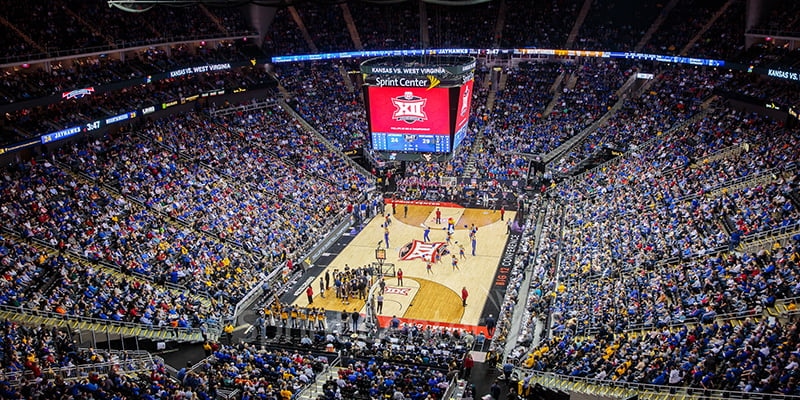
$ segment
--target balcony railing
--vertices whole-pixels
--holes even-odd
[[[99,46],[70,49],[63,49],[49,48],[43,53],[41,52],[37,53],[5,56],[0,58],[0,65],[6,64],[26,62],[27,63],[35,63],[75,56],[87,55],[108,52],[135,50],[135,49],[144,47],[170,45],[201,40],[231,40],[240,39],[246,37],[252,39],[257,37],[257,34],[251,31],[235,31],[237,32],[220,33],[216,36],[205,34],[184,35],[165,37],[136,40],[119,40],[112,44]]]

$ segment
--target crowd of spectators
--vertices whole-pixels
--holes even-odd
[[[413,2],[402,2],[398,4],[385,4],[356,1],[349,1],[348,4],[362,44],[366,50],[395,49],[414,49],[421,48],[419,21],[419,6]]]
[[[663,8],[663,3],[651,2],[644,3],[633,0],[614,1],[608,0],[601,0],[592,2],[590,11],[580,28],[578,36],[572,47],[576,49],[591,50],[632,51],[653,23]]]
[[[89,363],[96,359],[104,359],[98,356],[87,353],[86,349],[79,350],[75,343],[66,331],[40,326],[34,328],[8,321],[4,321],[0,326],[0,335],[2,335],[2,349],[0,349],[0,364],[5,374],[28,378],[42,378],[43,370]]]
[[[127,12],[104,3],[68,0],[60,0],[56,2],[34,1],[23,4],[11,1],[2,1],[6,20],[15,28],[4,45],[9,48],[3,50],[7,57],[28,56],[28,60],[43,58],[48,55],[78,54],[112,48],[121,48],[185,40],[239,37],[252,34],[252,30],[246,23],[238,9],[230,8],[207,8],[208,14],[186,7],[158,7],[141,13]],[[20,36],[16,30],[27,36],[32,43]]]
[[[543,154],[555,148],[564,140],[576,132],[568,123],[561,123],[559,117],[567,113],[555,112],[552,116],[553,121],[548,121],[551,117],[544,115],[545,109],[555,96],[551,90],[558,76],[564,74],[563,84],[567,81],[576,67],[570,64],[552,63],[528,63],[520,65],[519,69],[510,69],[506,71],[507,76],[506,87],[498,90],[492,114],[493,125],[491,131],[487,132],[489,150],[501,152],[516,151],[524,153]],[[500,173],[500,170],[492,171],[486,166],[490,173]],[[483,162],[484,166],[491,158]]]
[[[235,269],[241,260],[231,254],[227,248],[188,230],[165,225],[162,218],[139,208],[127,200],[114,197],[97,185],[80,182],[48,162],[17,166],[16,172],[7,171],[4,176],[2,213],[6,227],[25,239],[35,238],[53,248],[74,254],[92,262],[106,262],[125,272],[139,274],[156,283],[185,284],[201,293],[208,291],[215,266],[219,267],[223,276],[228,272],[221,264],[232,264]],[[38,275],[47,273],[51,278],[57,270],[62,276],[71,274],[68,260],[64,258],[39,259],[29,255],[21,258],[20,277],[28,277],[17,284],[21,286],[31,282]],[[77,305],[64,308],[64,312],[96,312],[94,308],[78,309]],[[55,288],[57,293],[70,287],[69,278]],[[52,305],[43,298],[35,301],[42,310]],[[181,301],[168,295],[170,305]],[[142,300],[147,304],[156,301],[155,297]],[[97,297],[97,293],[87,293],[89,298]],[[112,303],[123,299],[107,298]],[[78,300],[64,298],[65,303]],[[36,263],[24,261],[31,257]],[[207,271],[201,268],[209,263]],[[114,309],[108,315],[118,311]]]
[[[62,0],[54,4],[37,1],[27,8],[6,0],[9,22],[30,38],[29,44],[13,30],[8,32],[18,40],[9,40],[5,52],[9,57],[27,53],[31,59],[42,50],[78,53],[87,49],[122,48],[185,40],[195,40],[245,36],[253,33],[239,7],[208,7],[202,12],[186,7],[159,7],[140,13],[126,12],[114,7],[88,2]],[[348,5],[361,41],[366,49],[417,48],[421,45],[422,24],[426,24],[429,40],[426,46],[489,48],[502,44],[506,47],[562,47],[577,16],[580,4],[554,1],[531,6],[509,3],[504,17],[495,3],[459,7],[424,4],[428,21],[421,21],[419,7],[410,3],[388,6],[352,2]],[[631,50],[663,9],[663,4],[596,2],[584,22],[578,38],[573,47],[582,49]],[[316,49],[321,52],[352,50],[354,46],[341,6],[334,4],[304,4],[300,7],[294,7]],[[678,45],[687,43],[692,29],[696,33],[720,5],[714,4],[678,4],[656,34],[651,42],[673,53],[679,50]],[[263,47],[273,54],[291,54],[310,53],[311,49],[287,7],[280,7],[264,39]],[[745,15],[741,2],[737,2],[730,12],[737,21]],[[532,22],[540,28],[535,36],[520,28]],[[724,40],[704,41],[700,47],[722,47]],[[36,29],[29,21],[48,21],[46,30]],[[694,23],[687,24],[680,17],[690,12]],[[496,24],[499,17],[507,22],[498,30]],[[741,46],[734,46],[730,55],[740,51]],[[719,32],[710,32],[708,37],[717,38]],[[715,26],[732,25],[724,20]],[[37,17],[28,18],[30,12]]]
[[[152,358],[139,352],[111,351],[80,347],[68,330],[41,326],[34,327],[7,321],[0,322],[0,362],[3,372],[0,382],[0,396],[5,399],[36,398],[59,398],[59,393],[76,395],[81,393],[102,395],[108,391],[113,391],[122,387],[112,387],[106,379],[127,379],[117,374],[137,374],[154,367],[161,370],[161,374],[165,374],[163,365],[153,365]]]
[[[365,108],[361,99],[361,88],[355,83],[347,82],[341,73],[341,68],[349,72],[358,67],[351,64],[337,65],[330,63],[301,63],[303,64],[281,65],[277,72],[282,85],[295,95],[289,102],[301,116],[337,148],[342,151],[360,148],[368,149],[371,145],[368,133]]]
[[[218,124],[192,114],[156,122],[144,135],[122,139],[110,137],[105,142],[71,154],[70,164],[96,180],[109,184],[123,195],[140,201],[149,208],[184,222],[196,232],[206,232],[273,260],[282,259],[309,247],[326,227],[341,219],[345,204],[353,199],[367,184],[357,175],[343,173],[333,178],[319,178],[319,168],[328,167],[334,170],[345,167],[341,159],[316,157],[325,150],[300,129],[281,125],[288,118],[276,109],[259,114],[249,114],[243,118],[229,117]],[[201,259],[194,261],[183,253],[181,263],[189,268],[185,275],[210,274],[217,269],[223,275],[217,282],[227,293],[233,289],[247,291],[252,284],[234,284],[230,281],[257,279],[257,274],[231,274],[232,269],[247,268],[248,261],[232,254],[221,254],[188,244],[187,250]],[[251,265],[263,270],[268,265]]]
[[[61,96],[63,92],[90,87],[95,88],[107,84],[142,78],[138,83],[144,83],[145,76],[166,72],[188,66],[219,62],[228,62],[246,59],[233,42],[222,42],[214,46],[203,46],[193,47],[182,45],[172,47],[168,50],[153,47],[128,54],[124,61],[115,58],[96,56],[66,60],[50,64],[47,71],[42,67],[33,67],[28,69],[6,70],[0,77],[0,104],[8,104],[50,96]]]
[[[566,173],[582,161],[590,158],[607,147],[619,151],[637,147],[652,138],[662,134],[691,116],[701,111],[700,106],[703,101],[712,95],[715,88],[726,81],[727,75],[720,76],[717,72],[706,68],[699,68],[670,65],[660,73],[651,85],[647,85],[640,95],[634,94],[624,102],[621,108],[610,116],[607,122],[584,138],[563,157],[551,163],[551,169]]]
[[[138,111],[148,106],[160,107],[162,103],[179,100],[183,97],[188,97],[220,89],[225,89],[269,86],[272,79],[264,72],[245,67],[232,70],[202,73],[170,78],[147,84],[138,84],[116,91],[95,94],[78,98],[67,99],[50,104],[23,108],[5,114],[4,119],[9,125],[3,127],[2,134],[4,143],[11,143],[22,138],[29,138],[63,129],[81,126],[96,120],[115,116],[132,111]]]
[[[800,19],[797,17],[800,13],[800,5],[793,2],[788,3],[775,0],[762,2],[763,8],[759,20],[756,25],[751,28],[750,32],[763,33],[774,36],[792,36],[796,37],[800,31]]]
[[[166,398],[210,400],[216,398],[217,392],[212,382],[201,379],[188,380],[183,384],[179,381],[170,377],[166,367],[162,362],[150,363],[150,372],[138,371],[126,371],[114,368],[105,373],[92,372],[84,376],[64,378],[59,376],[54,378],[46,377],[36,379],[22,384],[18,384],[4,380],[0,382],[0,395],[5,399],[48,399],[74,397],[79,398],[132,398],[153,399]]]
[[[654,54],[665,54],[678,55],[683,49],[701,30],[726,1],[722,0],[713,0],[709,1],[695,0],[678,1],[668,15],[643,48],[642,52]]]
[[[508,9],[500,43],[502,48],[532,48],[561,49],[565,47],[569,33],[575,23],[581,6],[581,2],[566,2],[557,0],[537,2],[532,4],[523,0],[511,0],[506,2]],[[536,26],[536,30],[530,30],[528,26]]]
[[[31,44],[23,40],[11,40],[6,42],[0,52],[0,59],[17,59],[15,58],[29,59],[31,54],[39,53],[40,51]],[[5,25],[0,24],[0,33],[3,37],[8,38],[18,37],[17,32]]]
[[[779,299],[800,296],[797,243],[755,252],[724,253],[752,235],[800,227],[796,150],[800,145],[796,129],[716,103],[714,112],[666,136],[670,128],[699,112],[698,106],[718,85],[741,89],[744,95],[790,101],[795,90],[694,67],[668,67],[645,92],[626,101],[620,111],[557,165],[566,171],[594,152],[601,143],[627,144],[631,153],[552,189],[538,248],[526,236],[501,310],[493,352],[503,351],[514,309],[526,305],[518,343],[523,349],[534,343],[535,327],[549,314],[553,336],[529,350],[524,367],[598,379],[748,391],[797,394],[796,323],[763,318],[761,312]],[[304,251],[347,214],[342,212],[370,188],[369,181],[278,107],[214,117],[191,113],[149,123],[140,134],[108,135],[64,149],[52,157],[6,168],[0,188],[4,226],[22,239],[39,241],[72,255],[52,254],[5,237],[0,245],[1,299],[4,305],[159,326],[194,327],[227,311],[275,265]],[[408,188],[439,187],[438,177],[465,174],[469,161],[475,161],[478,176],[501,180],[523,178],[529,165],[511,152],[546,153],[605,114],[617,99],[615,93],[634,70],[608,60],[581,64],[542,63],[508,71],[507,87],[498,93],[493,114],[485,112],[488,71],[476,73],[470,136],[450,163],[410,163],[398,186],[405,195],[420,196]],[[94,376],[72,383],[51,381],[18,390],[0,384],[4,398],[102,391],[104,396],[179,393],[183,396],[211,397],[217,387],[238,387],[246,398],[290,397],[309,384],[324,367],[325,359],[286,351],[259,350],[245,344],[220,348],[203,366],[174,383],[157,368],[150,377]],[[323,399],[387,396],[440,397],[474,338],[460,332],[404,326],[391,329],[384,341],[348,344],[348,366],[324,385]],[[291,105],[341,151],[365,145],[366,124],[358,90],[341,73],[354,65],[304,64],[279,69],[283,84],[296,95]],[[17,326],[5,324],[3,368],[35,371],[42,363],[68,363],[83,355],[59,332],[42,329],[16,334]],[[637,44],[619,39],[640,37],[658,13],[658,5],[636,8],[621,24],[617,6],[599,2],[604,11],[586,20],[577,47],[627,49]],[[486,46],[494,40],[494,4],[479,15],[427,6],[431,39],[438,46],[458,46],[461,40]],[[107,82],[139,76],[140,68],[109,61],[89,60],[63,75],[6,76],[6,88],[31,87],[37,96],[93,77]],[[339,6],[320,6],[300,12],[319,50],[351,48]],[[238,73],[169,81],[154,91],[124,93],[130,105],[142,106],[144,97],[161,101],[176,93],[217,87],[218,81],[243,79]],[[101,99],[79,103],[75,119],[61,107],[49,111],[67,120],[52,119],[48,114],[23,115],[59,127],[118,112],[122,106]],[[738,1],[703,38],[726,37],[743,25]],[[704,38],[694,50],[721,59],[740,50]],[[554,111],[544,116],[557,75],[565,74]],[[163,70],[184,62],[154,54],[152,64]],[[485,152],[471,154],[474,132],[482,132]],[[532,274],[531,297],[518,298],[525,275]],[[556,43],[565,32],[561,26],[536,45]],[[89,29],[66,39],[77,42],[97,39]],[[461,35],[475,17],[484,25],[472,35]],[[19,357],[32,346],[43,347],[32,362]],[[164,13],[158,24],[181,19],[182,10]],[[94,263],[108,263],[124,273],[104,271]],[[164,288],[166,282],[180,285],[194,294]],[[719,315],[738,317],[737,323],[715,321]],[[555,3],[552,8],[574,14],[577,10]],[[666,31],[686,41],[689,31]],[[215,299],[213,309],[196,294]],[[645,334],[629,333],[632,328],[648,330]],[[671,53],[676,47],[658,39]],[[377,39],[385,27],[372,29]],[[184,60],[199,61],[188,51]],[[68,13],[49,19],[75,18]],[[88,8],[73,6],[81,16]]]
[[[431,3],[422,3],[426,7],[427,21],[419,21],[427,24],[429,44],[432,48],[461,48],[465,47],[472,48],[492,48],[497,38],[498,3],[492,2],[485,2],[478,4],[455,7]]]
[[[156,122],[141,135],[111,136],[65,149],[56,158],[92,181],[78,181],[49,162],[22,164],[6,172],[3,212],[9,227],[25,238],[35,237],[54,247],[75,253],[95,262],[107,262],[123,270],[144,275],[155,281],[185,284],[199,293],[207,293],[228,307],[236,303],[258,280],[258,272],[264,272],[309,246],[332,224],[344,217],[344,207],[369,187],[366,178],[356,173],[341,159],[296,126],[286,130],[288,117],[276,107],[263,113],[231,116],[215,122],[193,114]],[[171,225],[165,221],[171,217],[184,224]],[[125,197],[115,198],[105,186]],[[242,247],[244,251],[233,249],[226,243]],[[332,176],[321,171],[341,171]],[[141,209],[135,203],[139,202],[147,208]]]
[[[293,19],[287,6],[277,9],[273,21],[270,25],[268,32],[264,35],[264,39],[262,47],[268,54],[273,55],[312,54],[311,48],[304,37],[303,32]]]
[[[733,391],[798,395],[798,389],[795,383],[798,365],[796,350],[796,322],[747,317],[735,324],[730,321],[712,322],[705,324],[684,324],[672,329],[666,327],[639,334],[613,334],[604,330],[588,340],[577,340],[571,335],[557,335],[544,342],[524,362],[536,370],[550,370],[561,374],[605,380]]]
[[[477,165],[483,176],[495,177],[499,179],[526,177],[528,164],[522,157],[514,156],[515,152],[538,154],[545,154],[580,132],[597,119],[603,116],[617,100],[616,92],[632,72],[613,62],[604,61],[575,65],[550,64],[532,65],[510,72],[505,89],[499,92],[493,112],[494,127],[486,132],[487,152],[478,157]],[[548,115],[545,108],[553,101],[550,92],[557,75],[564,74],[560,87],[562,91]],[[530,109],[541,111],[531,114],[521,112]],[[507,135],[510,130],[515,135]]]
[[[316,219],[324,225],[327,221],[320,221],[319,215],[338,212],[360,195],[366,192],[372,185],[368,178],[352,167],[341,154],[330,148],[295,122],[293,127],[289,126],[292,121],[290,116],[279,107],[272,107],[264,112],[245,115],[231,115],[217,122],[230,128],[234,137],[250,135],[248,142],[261,144],[263,149],[270,153],[301,174],[306,175],[305,182],[285,183],[280,183],[292,195],[294,202],[308,214],[305,220]],[[267,171],[258,171],[262,176],[253,176],[249,180],[256,185],[263,176],[268,176]],[[256,171],[242,170],[251,173]]]
[[[241,399],[288,399],[315,380],[316,376],[327,367],[328,359],[323,356],[314,356],[310,353],[302,353],[281,349],[260,349],[251,344],[244,343],[230,346],[222,345],[196,368],[186,373],[183,379],[184,384],[196,380],[208,382],[209,387],[240,389]]]
[[[64,255],[51,255],[34,247],[7,240],[0,249],[3,265],[7,266],[3,273],[3,294],[0,298],[0,303],[8,306],[19,307],[28,312],[46,311],[74,317],[88,317],[106,320],[140,323],[149,326],[185,328],[202,326],[209,314],[208,301],[203,302],[200,297],[187,293],[175,292],[144,280],[123,276],[86,264],[75,262]]]
[[[576,270],[612,268],[621,262],[640,263],[653,256],[684,257],[726,245],[729,233],[719,226],[716,218],[728,212],[736,212],[742,194],[751,192],[751,188],[737,189],[723,195],[709,196],[712,189],[741,176],[764,174],[771,168],[773,163],[786,164],[785,146],[792,146],[792,132],[785,132],[775,137],[774,146],[755,145],[740,161],[733,152],[729,161],[725,158],[704,164],[703,158],[712,152],[707,148],[700,150],[698,144],[721,145],[713,140],[727,141],[729,146],[735,143],[758,143],[761,135],[777,135],[770,129],[775,126],[763,117],[745,116],[741,124],[748,128],[740,133],[745,137],[717,136],[716,132],[730,127],[714,126],[719,117],[710,118],[689,126],[676,135],[666,138],[666,143],[657,143],[601,171],[594,171],[580,187],[598,183],[597,192],[568,207],[565,236]],[[656,160],[662,153],[671,153],[680,160],[678,165],[671,165],[662,157],[662,164],[648,164],[649,160]],[[646,226],[639,226],[629,219],[619,220],[621,215],[638,215]],[[774,196],[773,191],[757,190],[758,197],[770,199]],[[695,147],[678,148],[683,140],[689,140]],[[585,203],[603,205],[600,210],[579,205]],[[733,126],[740,122],[735,118],[721,119]],[[564,197],[578,200],[567,188]],[[700,166],[695,168],[689,164],[688,159],[695,160]],[[615,230],[603,230],[609,224],[614,224]]]
[[[781,340],[754,343],[746,330],[740,339],[758,349],[753,353],[724,352],[725,341],[712,344],[719,333],[714,319],[720,315],[757,318],[737,328],[779,329],[780,323],[763,321],[761,311],[779,299],[797,297],[797,252],[793,245],[781,245],[756,253],[719,253],[736,247],[733,238],[774,229],[796,229],[798,220],[796,197],[798,176],[788,151],[796,144],[796,131],[762,117],[725,109],[723,113],[707,117],[677,132],[641,148],[637,152],[584,175],[571,184],[582,189],[574,191],[567,185],[557,190],[564,207],[561,243],[561,263],[555,266],[556,274],[548,274],[532,285],[531,308],[547,308],[552,321],[553,340],[544,342],[530,353],[524,366],[572,375],[632,382],[664,384],[674,368],[679,379],[669,383],[730,390],[783,392],[793,394],[795,389],[779,371],[791,371],[789,353],[781,353]],[[669,349],[639,346],[636,336],[625,334],[631,328],[652,331],[638,340],[662,340],[668,327],[695,323]],[[550,258],[540,254],[535,277],[552,267]],[[742,153],[731,152],[710,158],[716,151],[746,144]],[[544,253],[559,236],[542,239]],[[688,335],[705,347],[683,345]],[[744,182],[740,189],[726,187],[734,181]],[[756,179],[775,173],[765,184]],[[587,342],[576,339],[594,333]]]
[[[746,11],[746,1],[737,1],[732,2],[728,9],[712,24],[708,30],[704,32],[698,41],[685,53],[694,57],[728,60],[732,59],[745,49],[745,38],[744,38]]]
[[[34,60],[41,50],[47,51],[92,48],[106,44],[105,39],[94,27],[86,23],[73,13],[67,11],[71,2],[64,0],[51,2],[43,1],[35,1],[23,3],[6,0],[1,3],[4,11],[4,18],[13,26],[29,37],[33,44],[31,48]],[[15,32],[6,42],[26,41]],[[97,2],[96,7],[102,6]]]
[[[354,360],[345,367],[339,370],[337,378],[331,377],[322,385],[323,393],[316,398],[320,400],[332,400],[340,398],[354,399],[355,400],[380,398],[441,399],[450,385],[444,372],[428,369],[424,369],[418,365],[391,364],[387,362],[379,363],[373,360],[366,361]]]
[[[338,51],[350,51],[355,49],[355,45],[345,21],[342,8],[338,4],[312,3],[305,4],[301,7],[294,7],[298,14],[310,36],[319,53],[328,53]]]
[[[479,338],[468,332],[410,325],[397,323],[391,327],[381,339],[368,343],[363,341],[345,342],[344,346],[347,350],[342,362],[343,367],[337,371],[337,377],[333,377],[323,384],[323,393],[317,399],[331,400],[341,398],[366,399],[389,397],[393,398],[424,399],[429,398],[440,399],[448,389],[451,382],[462,370],[464,356],[480,341],[486,341],[485,337]]]

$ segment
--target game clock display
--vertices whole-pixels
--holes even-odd
[[[373,149],[379,151],[413,152],[430,153],[446,153],[450,151],[450,139],[449,135],[420,134],[407,134],[385,133],[376,132],[372,134],[372,141]]]

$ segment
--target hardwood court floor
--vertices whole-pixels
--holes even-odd
[[[406,312],[402,314],[402,317],[411,319],[435,321],[449,323],[461,323],[465,308],[462,305],[460,294],[435,281],[419,278],[413,278],[419,283],[420,287],[416,295],[413,300],[409,305]]]
[[[409,205],[407,217],[403,215],[403,205],[396,205],[397,214],[392,216],[386,262],[405,272],[404,285],[400,287],[395,277],[386,277],[387,283],[383,315],[434,321],[477,325],[507,239],[506,231],[506,220],[514,218],[515,212],[505,212],[505,221],[500,221],[500,211],[451,207],[438,207],[442,213],[442,224],[435,224],[435,211],[437,207]],[[445,256],[439,264],[433,266],[431,275],[427,273],[425,260],[399,260],[399,251],[404,245],[423,238],[423,223],[431,227],[430,238],[432,242],[446,242],[446,221],[451,216],[457,221],[449,250],[458,257],[458,246],[463,244],[467,257],[459,259],[458,270],[452,268],[450,255]],[[342,270],[345,266],[360,267],[375,262],[375,250],[379,241],[384,248],[384,219],[377,216],[366,225],[326,268],[332,273],[334,269]],[[363,313],[364,301],[350,300],[350,304],[344,304],[335,297],[332,289],[327,291],[325,300],[319,297],[319,277],[312,284],[315,293],[313,306],[337,311],[357,309]],[[476,255],[472,257],[468,229],[471,224],[478,226]],[[468,307],[462,307],[460,298],[462,286],[469,290]],[[305,308],[308,304],[305,293],[301,293],[293,304]]]

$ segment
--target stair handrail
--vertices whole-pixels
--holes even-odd
[[[50,311],[38,310],[20,306],[0,305],[0,312],[4,312],[21,315],[30,315],[69,322],[83,322],[105,326],[115,326],[140,329],[145,331],[160,332],[171,332],[175,334],[175,339],[180,338],[181,334],[190,336],[196,334],[205,335],[209,337],[213,334],[222,331],[219,326],[220,322],[210,319],[204,321],[205,329],[201,327],[182,327],[160,326],[124,321],[119,321],[78,315],[64,314]],[[53,325],[49,323],[44,323],[47,325]]]

